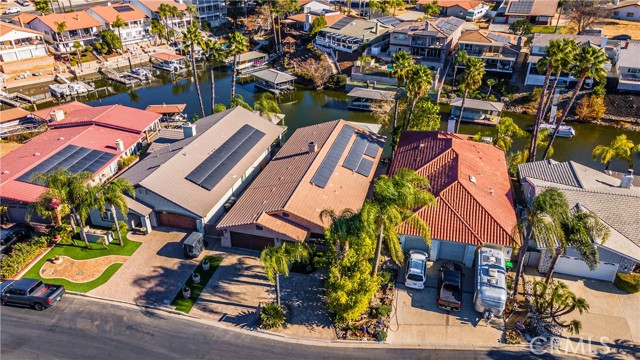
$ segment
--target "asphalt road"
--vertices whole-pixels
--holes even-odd
[[[13,360],[26,359],[134,359],[138,360],[189,359],[290,359],[400,359],[404,360],[415,359],[461,360],[466,359],[520,359],[535,358],[530,354],[499,350],[481,351],[406,349],[397,349],[385,346],[367,345],[363,347],[347,347],[328,344],[323,346],[307,345],[226,329],[158,311],[107,303],[68,295],[57,305],[42,312],[33,310],[6,306],[0,310],[0,358]]]

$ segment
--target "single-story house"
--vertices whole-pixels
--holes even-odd
[[[495,21],[511,24],[520,19],[525,19],[535,24],[542,25],[550,25],[556,13],[558,2],[554,0],[507,0],[498,11]]]
[[[282,148],[217,225],[217,229],[223,232],[222,246],[261,250],[268,246],[278,245],[285,241],[296,242],[311,241],[324,238],[324,230],[329,225],[326,220],[320,218],[320,213],[327,208],[338,212],[346,209],[359,210],[365,200],[381,156],[385,138],[346,121],[336,120],[297,129]]]
[[[355,51],[361,46],[370,42],[375,42],[394,27],[386,25],[376,20],[367,20],[350,17],[344,17],[335,23],[320,30],[315,40],[315,44],[324,47],[351,53]]]
[[[230,199],[237,197],[265,165],[280,142],[285,129],[241,107],[237,107],[203,118],[194,123],[183,125],[183,139],[176,141],[167,141],[123,173],[121,177],[130,181],[136,189],[135,200],[153,210],[151,216],[151,226],[168,226],[211,234],[215,233],[214,223],[224,213]]]
[[[18,129],[23,125],[30,123],[33,123],[33,118],[29,112],[21,108],[13,108],[9,109],[0,111],[0,136],[13,130]]]
[[[307,13],[311,12],[316,13],[330,12],[334,10],[334,5],[329,2],[322,0],[298,0],[298,4],[303,12],[303,13]]]
[[[634,183],[634,176],[630,173],[625,175],[620,179],[572,161],[566,162],[558,162],[551,160],[545,160],[519,165],[518,169],[520,182],[524,196],[530,206],[536,195],[548,188],[556,188],[565,195],[571,208],[591,212],[610,228],[611,237],[603,243],[600,239],[594,239],[599,255],[600,264],[592,272],[574,248],[569,248],[566,253],[559,257],[554,272],[584,278],[610,281],[614,280],[616,273],[631,273],[640,262],[640,226],[638,226],[640,210],[640,187]],[[541,244],[537,244],[532,240],[526,264],[537,267],[539,272],[546,273],[549,269],[552,258],[550,252]]]
[[[427,245],[420,232],[408,223],[403,223],[398,229],[400,240],[404,250],[420,249],[428,252],[432,261],[443,259],[459,262],[468,267],[472,265],[477,247],[491,245],[502,248],[506,260],[510,259],[514,248],[520,246],[520,240],[513,237],[513,230],[517,223],[513,194],[507,168],[504,152],[494,145],[476,142],[467,136],[435,131],[406,131],[401,134],[389,172],[391,176],[404,167],[412,170],[429,179],[432,193],[437,200],[434,206],[417,209],[415,214],[431,228],[431,244]]]
[[[629,0],[620,2],[619,0],[614,0],[614,4],[610,9],[610,16],[615,19],[635,21],[640,21],[640,1],[636,0]]]
[[[618,60],[615,64],[613,70],[617,76],[618,83],[617,88],[620,91],[640,92],[640,55],[640,42],[631,42],[627,41],[623,47],[619,50]]]

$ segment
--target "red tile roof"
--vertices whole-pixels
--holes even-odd
[[[4,123],[13,121],[25,118],[30,114],[29,112],[21,108],[13,108],[9,109],[0,111],[0,123]]]
[[[91,7],[90,10],[106,21],[107,23],[111,23],[115,21],[119,17],[125,22],[145,19],[146,15],[141,11],[136,8],[130,4],[116,4],[114,5],[99,5]],[[118,9],[123,10],[125,11],[118,11]]]
[[[154,112],[118,105],[112,105],[108,106],[90,107],[72,111],[66,114],[64,119],[60,121],[50,123],[48,127],[55,128],[82,125],[94,124],[132,132],[141,133],[156,121],[160,119],[161,115]]]
[[[33,112],[32,113],[36,118],[45,121],[51,120],[50,113],[56,110],[62,110],[66,114],[78,109],[90,108],[90,106],[80,102],[76,101],[71,102]]]
[[[155,54],[150,55],[151,58],[163,61],[173,61],[183,59],[186,57],[180,55],[168,53],[157,53]]]
[[[37,16],[37,18],[54,32],[57,32],[57,25],[64,22],[67,26],[65,31],[69,31],[89,28],[100,27],[102,24],[85,11],[76,11],[68,13],[54,13],[42,16]]]
[[[492,145],[475,142],[466,137],[438,132],[407,131],[402,133],[390,169],[390,175],[402,168],[412,169],[429,179],[436,202],[435,206],[417,210],[418,216],[431,226],[431,238],[475,245],[480,245],[486,243],[513,246],[512,232],[517,223],[511,187],[505,156],[502,150]],[[419,236],[419,232],[408,224],[404,223],[399,229],[402,234]]]
[[[161,114],[170,114],[181,113],[185,110],[186,106],[186,104],[163,104],[161,105],[149,105],[145,110]]]

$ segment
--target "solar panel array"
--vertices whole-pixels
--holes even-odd
[[[440,29],[442,31],[447,35],[451,34],[457,30],[462,24],[462,20],[455,18],[452,18],[448,19],[440,20],[437,25]]]
[[[507,44],[511,43],[510,42],[510,39],[502,35],[492,33],[488,33],[487,36],[489,39]]]
[[[385,16],[383,17],[377,18],[376,21],[377,21],[384,25],[395,27],[403,22],[392,16]]]
[[[367,177],[369,176],[373,167],[373,161],[365,158],[362,158],[361,162],[356,170],[357,173]]]
[[[353,21],[355,19],[346,17],[341,19],[332,25],[331,24],[330,28],[338,30],[340,30],[342,29]]]
[[[370,138],[364,134],[358,134],[358,135],[351,148],[343,164],[343,166],[364,176],[369,176],[373,166],[373,161],[364,157],[365,155],[370,157],[375,158],[381,146],[375,140]]]
[[[125,5],[123,6],[114,7],[115,10],[120,13],[127,12],[135,11],[134,10],[131,6]]]
[[[508,12],[510,13],[525,14],[529,14],[531,11],[534,4],[534,0],[523,0],[519,1],[515,1],[510,4]]]
[[[352,126],[344,125],[316,172],[311,180],[312,184],[321,188],[325,188],[338,163],[340,158],[344,152],[355,130]]]
[[[186,177],[186,179],[210,191],[229,173],[232,169],[265,135],[265,133],[245,124],[210,155],[191,172]]]
[[[39,173],[48,174],[60,168],[65,168],[74,174],[85,171],[94,173],[100,169],[115,157],[115,154],[73,145],[67,145],[67,146],[31,169],[26,173],[20,176],[17,180],[24,182],[44,185],[40,182],[32,181],[33,174]]]

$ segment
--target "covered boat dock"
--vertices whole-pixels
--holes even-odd
[[[287,73],[272,69],[266,69],[254,73],[251,75],[255,76],[258,80],[255,85],[256,87],[273,93],[277,95],[295,90],[293,84],[296,77]]]
[[[504,107],[504,103],[479,100],[466,98],[464,105],[463,115],[461,121],[475,123],[483,125],[496,126],[500,120],[503,107]],[[459,117],[463,98],[457,97],[449,104],[452,106],[451,113],[451,118],[456,119]]]
[[[381,102],[392,101],[395,99],[395,92],[391,91],[387,91],[374,89],[364,88],[354,88],[346,95],[354,99],[349,102],[348,108],[356,110],[372,111],[372,105],[377,102]]]

